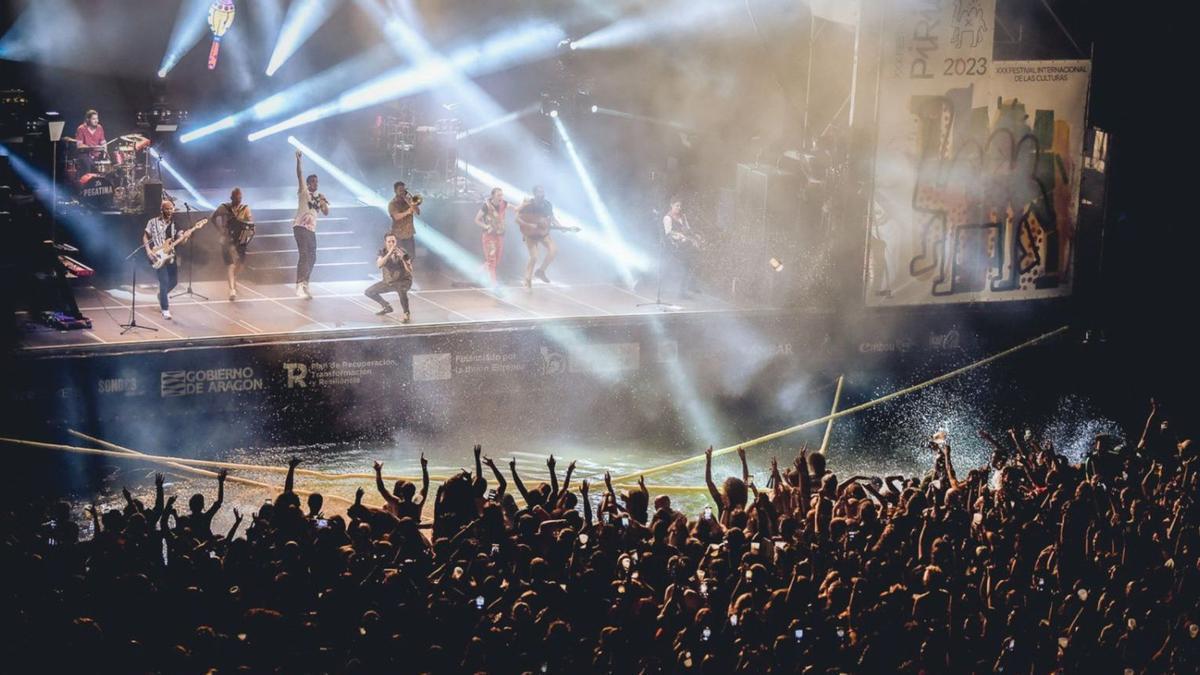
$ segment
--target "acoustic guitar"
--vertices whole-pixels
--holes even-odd
[[[540,238],[547,236],[551,230],[556,230],[572,232],[579,232],[582,228],[570,226],[564,226],[555,224],[552,217],[547,215],[539,216],[525,215],[518,213],[516,217],[516,221],[522,234],[527,237]]]

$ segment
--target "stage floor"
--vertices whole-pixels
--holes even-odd
[[[172,320],[163,319],[157,305],[156,283],[138,284],[136,296],[137,324],[157,330],[135,329],[123,333],[122,324],[129,322],[131,295],[128,283],[114,288],[76,287],[76,298],[82,312],[94,322],[91,330],[60,331],[32,321],[24,312],[16,317],[21,330],[20,347],[25,350],[64,350],[103,347],[250,339],[312,333],[404,330],[413,326],[450,325],[638,315],[668,312],[720,312],[735,309],[728,303],[702,294],[664,307],[652,305],[655,297],[610,284],[546,284],[536,281],[532,289],[509,285],[495,289],[456,287],[448,279],[418,277],[418,289],[409,293],[412,323],[403,325],[398,300],[394,292],[383,295],[396,309],[395,314],[375,316],[378,305],[362,294],[372,280],[313,282],[310,286],[313,299],[296,298],[293,284],[238,283],[238,300],[229,302],[224,281],[196,281],[193,290],[209,299],[180,295],[171,299]],[[174,294],[181,294],[188,286],[183,282]]]

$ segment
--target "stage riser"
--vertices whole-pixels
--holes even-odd
[[[772,314],[739,316],[739,331],[758,336],[749,342],[706,317],[665,316],[659,328],[646,318],[583,322],[557,321],[552,329],[529,325],[479,331],[413,332],[384,337],[187,348],[80,356],[20,357],[14,364],[5,398],[7,433],[37,433],[68,427],[102,429],[109,425],[133,424],[170,433],[200,427],[281,440],[357,437],[367,431],[399,430],[435,434],[495,423],[498,414],[509,423],[553,424],[580,434],[608,434],[615,419],[627,430],[644,427],[647,434],[675,431],[686,439],[686,421],[676,416],[678,392],[671,389],[675,361],[689,375],[691,388],[719,413],[732,414],[751,406],[757,423],[774,418],[783,426],[827,412],[832,382],[843,372],[863,384],[885,374],[891,381],[907,383],[948,370],[1039,333],[1044,326],[1022,327],[1022,337],[994,326],[973,327],[957,319],[870,320],[852,333],[839,330],[837,316]],[[779,390],[800,381],[813,390],[791,409],[777,409]]]

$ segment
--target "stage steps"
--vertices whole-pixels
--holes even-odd
[[[373,273],[377,239],[383,227],[377,210],[365,208],[340,208],[337,213],[320,219],[317,231],[317,250],[314,276],[326,280],[346,280],[363,279]],[[292,228],[294,209],[256,211],[256,236],[248,248],[245,272],[246,278],[263,283],[294,282],[298,252]]]

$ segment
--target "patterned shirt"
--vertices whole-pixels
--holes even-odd
[[[410,205],[404,198],[397,196],[390,201],[388,207],[389,215],[392,220],[392,225],[391,232],[395,234],[398,239],[411,239],[415,237],[415,227],[414,223],[415,211],[411,212],[404,216],[398,215],[403,211],[407,210]]]
[[[164,220],[160,215],[149,220],[146,225],[145,231],[149,236],[149,241],[152,248],[156,248],[161,246],[165,243],[167,239],[174,237],[176,233],[175,225],[173,221]]]
[[[305,184],[298,188],[298,207],[293,223],[293,227],[302,227],[315,233],[317,226],[317,219],[320,214],[320,208],[322,197],[321,193],[311,193]]]

